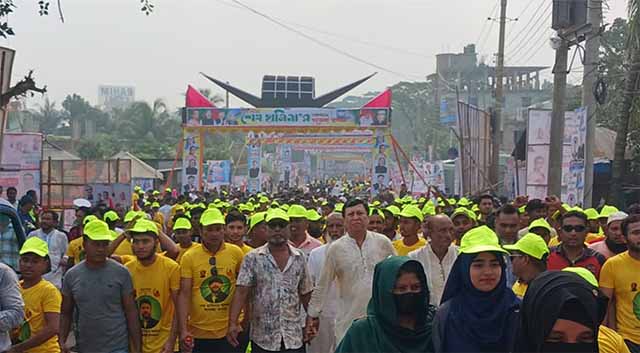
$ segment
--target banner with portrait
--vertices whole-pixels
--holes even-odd
[[[37,197],[37,202],[39,202],[41,193],[40,186],[40,170],[18,170],[16,171],[0,171],[0,184],[5,190],[9,187],[15,187],[17,191],[17,197],[19,198],[24,195],[30,190],[35,190]]]
[[[202,142],[200,139],[200,133],[198,132],[184,130],[184,137],[182,165],[182,192],[190,192],[199,191],[201,188],[202,172],[201,168]]]
[[[280,171],[279,182],[286,188],[290,187],[292,184],[294,176],[293,175],[294,172],[292,164],[292,146],[288,144],[279,145],[279,158]]]
[[[205,184],[208,190],[211,190],[215,188],[219,190],[221,186],[227,186],[231,184],[231,160],[211,160],[206,162],[204,167],[206,179],[205,180]]]
[[[391,164],[390,153],[390,145],[387,143],[384,135],[377,133],[373,149],[372,150],[372,160],[371,195],[373,197],[384,191],[388,188],[390,177],[390,168]]]
[[[224,109],[212,107],[213,108],[185,108],[185,114],[183,118],[183,127],[215,127],[219,129],[254,130],[258,128],[266,129],[288,127],[302,127],[353,128],[390,127],[390,108],[364,108],[348,109],[326,108],[238,108]]]
[[[261,156],[262,150],[260,144],[247,144],[247,163],[248,167],[247,190],[250,193],[256,193],[261,191]]]

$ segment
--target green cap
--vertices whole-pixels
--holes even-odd
[[[22,247],[19,252],[19,256],[27,253],[34,253],[40,257],[44,257],[49,254],[48,245],[46,241],[34,236],[27,239],[24,243]]]
[[[179,217],[176,221],[173,226],[173,230],[191,230],[192,228],[191,222],[187,218],[183,217]]]
[[[457,204],[463,207],[468,206],[472,203],[465,197],[461,197]]]
[[[547,255],[549,254],[549,249],[545,241],[539,235],[531,233],[527,233],[513,245],[507,245],[503,246],[504,249],[509,250],[513,250],[521,252],[536,259],[541,260]]]
[[[264,204],[269,202],[269,198],[265,196],[261,196],[259,199],[259,203]]]
[[[597,210],[593,208],[587,208],[589,209],[585,209],[584,212],[587,216],[588,220],[596,220],[599,218],[599,214]]]
[[[422,209],[422,213],[425,215],[432,216],[436,215],[436,210],[435,206],[432,205],[434,204],[425,203],[424,207]]]
[[[322,217],[315,209],[308,209],[306,215],[307,220],[313,222],[319,221],[323,218]]]
[[[416,218],[419,222],[423,222],[424,220],[424,216],[423,214],[417,206],[411,205],[407,205],[402,209],[400,215],[399,213],[399,217],[406,218]]]
[[[307,216],[307,211],[304,207],[300,205],[294,204],[289,207],[287,211],[289,218],[306,218]]]
[[[612,214],[619,211],[616,207],[606,205],[602,207],[602,208],[599,215],[599,218],[607,218]]]
[[[157,202],[153,202],[151,205],[152,208],[160,208],[160,204]]]
[[[221,212],[221,211],[216,208],[211,208],[203,212],[200,219],[200,222],[202,226],[207,226],[216,224],[225,225],[225,221],[224,217]]]
[[[487,226],[480,226],[470,230],[462,237],[459,249],[459,253],[472,254],[486,252],[499,252],[507,254],[509,253],[501,247],[496,233]]]
[[[170,188],[166,188],[165,191],[167,193],[171,193],[172,191],[172,189]]]
[[[104,215],[103,217],[104,221],[114,222],[120,219],[119,215],[114,211],[107,211]]]
[[[380,217],[384,220],[385,218],[385,216],[383,212],[379,209],[374,207],[370,207],[369,210],[369,216],[373,216],[374,214]]]
[[[599,287],[598,281],[593,273],[587,269],[582,267],[567,267],[561,270],[563,271],[572,272],[578,275],[588,282],[590,284],[595,287]]]
[[[96,220],[100,219],[94,215],[87,215],[83,220],[83,225],[85,225],[90,222]]]
[[[155,189],[152,193],[152,195],[156,196],[160,194],[160,192],[156,190]]]
[[[129,231],[129,232],[136,233],[152,233],[156,235],[157,237],[158,233],[158,227],[155,222],[145,219],[139,219]]]
[[[290,221],[290,216],[284,210],[277,208],[273,208],[268,210],[266,214],[265,221],[268,223],[273,220],[278,219],[288,222]]]
[[[342,212],[344,207],[344,203],[337,203],[334,208],[334,211],[340,213]]]
[[[455,209],[453,213],[451,214],[450,219],[452,220],[461,215],[465,216],[471,220],[471,221],[476,222],[477,220],[477,215],[472,211],[467,208],[462,207],[458,207],[460,208]]]
[[[384,209],[391,213],[394,217],[398,217],[399,216],[401,212],[400,208],[394,205],[391,205],[387,207]]]
[[[526,205],[524,206],[522,206],[519,208],[518,209],[519,214],[523,214],[526,213]]]
[[[378,200],[373,201],[370,205],[372,207],[377,207],[381,205],[381,202]]]
[[[256,213],[250,217],[249,222],[249,227],[248,231],[250,232],[253,228],[262,222],[264,222],[266,217],[267,212],[258,212]]]
[[[552,229],[549,223],[543,218],[539,218],[532,222],[531,223],[529,226],[529,231],[530,231],[535,228],[542,228],[547,229],[551,234],[552,230]]]
[[[100,220],[93,220],[83,226],[83,233],[90,239],[96,241],[111,241],[113,238],[110,230],[107,224]]]
[[[138,212],[134,211],[129,211],[125,214],[124,221],[124,222],[128,223],[132,221],[139,216]]]

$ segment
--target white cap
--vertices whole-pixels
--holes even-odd
[[[607,225],[608,225],[615,221],[621,221],[625,220],[628,216],[628,214],[624,212],[620,211],[616,212],[615,212],[610,215],[609,216],[607,220]]]
[[[78,208],[83,207],[90,208],[92,207],[91,202],[86,199],[82,198],[78,198],[80,199],[74,199],[73,202],[74,207]]]

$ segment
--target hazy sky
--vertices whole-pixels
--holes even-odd
[[[421,80],[435,70],[435,54],[443,52],[461,52],[464,45],[478,41],[478,51],[490,62],[497,47],[498,24],[487,20],[500,0],[246,0],[240,2],[270,15],[315,38],[359,58],[394,72],[390,73],[356,61],[326,48],[242,8],[228,0],[153,0],[157,9],[150,17],[141,13],[139,0],[61,0],[66,23],[61,23],[54,1],[49,17],[38,17],[36,1],[22,1],[9,21],[16,29],[16,36],[0,42],[17,50],[13,83],[30,69],[34,69],[38,84],[47,84],[50,98],[59,103],[67,94],[78,93],[95,105],[99,84],[130,85],[136,86],[136,98],[147,100],[163,98],[173,107],[183,106],[186,84],[221,91],[197,73],[201,71],[259,95],[261,79],[264,74],[315,75],[317,96],[378,70],[378,75],[357,89],[353,93],[380,90],[401,80]],[[544,41],[551,34],[544,10],[551,0],[508,0],[508,18],[520,17],[519,21],[508,23],[506,65],[553,65],[553,52]],[[626,0],[610,0],[605,22],[610,22],[616,17],[626,17]],[[580,72],[569,77],[570,82],[579,82]],[[30,106],[38,104],[40,99],[29,99]],[[231,106],[241,106],[241,102],[232,99]]]

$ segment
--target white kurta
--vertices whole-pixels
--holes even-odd
[[[378,233],[367,231],[366,236],[360,248],[354,239],[347,234],[329,245],[321,277],[312,295],[308,313],[312,317],[320,317],[330,296],[329,292],[333,281],[336,285],[338,302],[335,331],[338,344],[354,320],[366,316],[366,308],[371,297],[374,268],[377,263],[396,253],[390,240],[384,235]]]
[[[458,255],[458,247],[454,245],[450,245],[446,254],[441,261],[431,248],[431,244],[427,244],[427,245],[419,249],[413,251],[408,254],[409,257],[420,262],[424,268],[430,293],[430,305],[439,306],[447,279],[456,260]]]
[[[312,340],[307,347],[307,353],[319,353],[334,352],[336,347],[335,328],[335,321],[337,310],[337,292],[335,284],[331,283],[329,291],[328,298],[325,303],[324,309],[320,316],[320,325],[317,337]],[[318,285],[323,269],[327,251],[329,244],[325,244],[318,248],[311,250],[308,259],[308,264],[309,272],[314,288]]]

